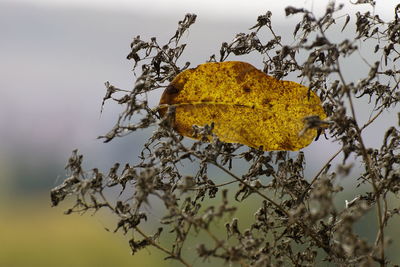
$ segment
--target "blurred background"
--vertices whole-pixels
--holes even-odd
[[[306,7],[319,14],[323,13],[326,1],[290,0],[280,1],[255,0],[249,1],[223,0],[182,1],[172,0],[0,0],[0,266],[136,266],[140,264],[153,264],[150,266],[176,266],[177,263],[162,260],[165,255],[147,248],[132,257],[127,243],[128,237],[104,231],[105,227],[113,229],[113,225],[106,216],[95,216],[63,215],[66,205],[51,209],[49,195],[50,189],[61,183],[65,176],[64,166],[73,149],[78,148],[83,155],[86,171],[97,166],[105,172],[116,162],[127,163],[137,159],[140,148],[151,132],[140,132],[105,144],[95,138],[105,133],[113,126],[120,108],[106,104],[100,115],[101,102],[105,92],[104,82],[108,81],[120,88],[131,89],[135,80],[132,70],[132,62],[126,60],[131,40],[138,35],[145,39],[156,36],[159,43],[167,42],[175,32],[178,22],[187,13],[194,13],[199,16],[182,41],[189,44],[182,57],[183,61],[190,61],[193,67],[206,61],[213,54],[218,55],[221,43],[225,41],[230,42],[237,33],[245,32],[256,23],[257,17],[271,10],[274,29],[289,45],[293,40],[293,29],[298,17],[286,18],[284,12],[286,6]],[[304,149],[308,163],[307,172],[311,177],[339,148],[329,140],[321,139]],[[382,129],[395,124],[397,114],[388,112],[365,132],[367,146],[379,147],[383,136]],[[377,3],[375,10],[365,5],[353,6],[346,0],[344,13],[354,13],[358,10],[371,10],[385,19],[391,19],[394,14],[393,8],[397,1],[384,0]],[[367,69],[359,56],[345,67],[348,80],[354,80],[366,74]],[[357,230],[369,240],[374,240],[376,216],[367,216]],[[264,59],[254,53],[243,57],[231,57],[227,59],[247,61],[261,69]],[[352,200],[360,192],[351,187],[341,194],[338,204],[344,206],[344,199]],[[367,103],[357,103],[361,122],[366,122],[370,115]],[[389,249],[392,259],[400,264],[400,256],[394,252],[400,250],[399,239]],[[273,37],[265,30],[260,32],[260,39],[268,40]],[[388,231],[394,236],[400,234],[399,230],[389,225]],[[339,183],[353,185],[355,179],[348,178]],[[202,266],[201,261],[193,257],[192,262]],[[364,57],[374,62],[373,56],[366,53]],[[349,34],[354,33],[354,28],[349,27]],[[235,216],[245,216],[239,212]]]

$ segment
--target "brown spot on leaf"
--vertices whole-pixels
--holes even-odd
[[[289,137],[286,137],[283,142],[280,143],[279,147],[280,147],[284,150],[293,150],[295,146],[292,143]]]
[[[160,104],[173,104],[175,98],[179,93],[181,89],[182,91],[183,85],[176,82],[171,82],[166,88],[162,95],[160,102]],[[167,109],[166,107],[159,109],[159,113],[161,117],[164,117],[165,113],[166,113]]]
[[[266,113],[263,117],[263,121],[267,121],[267,120],[271,119],[272,116],[267,114]]]
[[[232,66],[232,70],[234,74],[235,72],[235,78],[237,83],[241,83],[244,82],[245,78],[245,77],[249,72],[254,71],[254,67],[251,65],[247,63],[243,63],[245,64],[236,64]]]
[[[268,98],[265,98],[262,102],[263,105],[265,105],[270,108],[272,105],[270,102],[272,101]]]
[[[173,84],[171,82],[170,86],[169,84],[165,90],[165,93],[170,95],[179,93],[179,89]]]

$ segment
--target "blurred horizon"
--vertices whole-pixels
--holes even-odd
[[[297,17],[285,18],[284,7],[288,5],[311,7],[318,12],[324,12],[325,1],[284,1],[280,3],[257,0],[251,6],[242,1],[216,1],[205,0],[200,3],[192,1],[130,1],[126,0],[110,1],[98,1],[2,0],[0,4],[0,93],[0,201],[0,228],[0,235],[5,235],[8,243],[0,245],[0,266],[27,266],[22,254],[29,253],[30,266],[45,266],[73,252],[67,248],[80,243],[90,247],[104,259],[122,259],[118,266],[128,266],[137,261],[174,267],[155,251],[142,251],[138,257],[130,257],[126,236],[106,232],[101,225],[103,221],[95,216],[64,216],[61,208],[50,209],[49,193],[51,188],[61,183],[65,177],[64,165],[74,148],[84,155],[84,165],[87,171],[97,166],[105,171],[116,162],[126,163],[136,161],[142,145],[151,133],[151,129],[113,140],[106,144],[96,138],[113,127],[120,110],[117,106],[106,103],[100,115],[101,104],[105,91],[104,82],[108,81],[117,87],[131,89],[135,80],[132,70],[132,62],[125,59],[132,39],[138,35],[146,39],[156,36],[160,43],[167,41],[175,32],[178,22],[188,12],[198,14],[197,21],[181,41],[188,44],[181,61],[191,61],[191,68],[206,61],[213,54],[218,55],[221,43],[231,41],[237,33],[245,32],[256,23],[256,18],[271,9],[273,26],[286,42],[293,40],[292,30]],[[310,165],[306,169],[311,176],[340,147],[331,140],[321,138],[303,150]],[[367,146],[378,147],[383,136],[378,130],[396,122],[393,112],[386,112],[379,122],[369,128],[365,135]],[[345,67],[349,80],[365,75],[364,61],[360,58]],[[375,11],[387,19],[393,17],[393,7],[397,1],[388,1],[384,4],[378,1]],[[70,259],[66,262],[75,266],[99,266],[93,255],[82,253],[83,263]],[[263,59],[254,53],[245,56],[228,58],[228,60],[244,60],[261,69]],[[359,116],[364,124],[371,114],[366,111],[367,103],[358,102]],[[56,256],[46,259],[43,255],[35,258],[34,253],[40,253],[39,247],[33,248],[39,243]],[[337,1],[346,3],[344,12],[356,12],[347,1]],[[125,248],[123,252],[112,248],[113,254],[107,254],[108,241],[111,247]],[[350,198],[357,193],[345,191],[342,196]],[[272,36],[266,30],[261,37],[267,40]],[[362,55],[373,63],[374,55]],[[355,182],[343,179],[343,184]],[[158,255],[160,259],[154,259],[151,253]],[[51,247],[56,238],[61,239]],[[25,238],[30,239],[24,247]],[[293,76],[287,78],[299,79]]]

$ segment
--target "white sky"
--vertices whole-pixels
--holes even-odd
[[[171,13],[177,13],[181,14],[185,12],[195,13],[199,15],[220,18],[235,17],[239,19],[246,19],[250,18],[254,21],[254,16],[262,14],[267,10],[270,10],[278,16],[284,17],[284,7],[291,5],[297,7],[305,7],[312,10],[317,13],[324,11],[326,4],[330,1],[324,0],[0,0],[1,1],[19,3],[28,3],[42,5],[64,7],[80,7],[96,9],[110,9],[137,12],[144,12],[156,15],[167,15]],[[383,19],[393,18],[393,7],[400,2],[397,0],[376,0],[376,13],[381,15]],[[350,0],[340,0],[336,3],[344,3],[347,12],[351,12],[354,7],[350,4]],[[361,6],[371,10],[370,5],[364,4],[357,7]],[[358,0],[352,0],[353,3]],[[274,20],[278,19],[275,16]]]
[[[186,57],[194,66],[208,58],[210,54],[219,52],[211,48],[234,36],[237,32],[236,27],[244,30],[255,22],[258,15],[264,14],[268,10],[273,12],[273,25],[295,23],[299,16],[285,17],[284,8],[289,5],[308,8],[318,14],[324,13],[328,1],[324,0],[0,0],[0,4],[7,3],[21,5],[25,8],[9,9],[15,13],[0,16],[4,20],[0,25],[1,36],[11,39],[0,42],[0,57],[6,64],[0,65],[0,73],[7,79],[0,80],[0,89],[8,88],[0,102],[0,138],[4,132],[20,145],[22,139],[49,147],[50,139],[55,146],[63,143],[67,147],[80,147],[77,142],[88,143],[88,139],[98,142],[95,137],[110,129],[105,121],[114,121],[113,113],[107,109],[99,120],[99,104],[104,94],[103,82],[107,79],[119,86],[130,88],[132,82],[130,62],[124,61],[126,50],[133,34],[144,34],[137,30],[147,29],[149,34],[162,35],[158,32],[150,29],[159,29],[158,23],[171,23],[173,30],[176,25],[176,20],[182,18],[182,14],[189,12],[198,14],[198,24],[191,30],[190,43],[195,44],[186,49]],[[376,13],[386,20],[393,19],[393,8],[400,0],[377,0]],[[357,9],[347,0],[339,0],[347,7],[340,14],[353,13],[358,9],[373,11],[370,5],[358,5]],[[103,13],[96,10],[117,11],[103,18]],[[95,10],[95,12],[77,12],[69,8],[83,8],[87,11]],[[57,8],[31,8],[32,6]],[[220,24],[215,24],[214,20],[222,20]],[[82,97],[77,102],[76,93]],[[14,143],[2,142],[9,144],[14,148]],[[167,25],[162,29],[172,29]],[[109,114],[109,120],[104,119]]]
[[[58,0],[0,0],[0,5],[10,3],[10,8],[0,9],[0,30],[1,34],[0,51],[0,74],[0,90],[2,94],[0,101],[0,139],[5,141],[0,143],[0,161],[9,154],[20,153],[33,160],[39,159],[45,155],[53,159],[62,158],[62,162],[72,149],[78,147],[87,156],[97,162],[123,161],[132,156],[132,149],[144,142],[145,136],[135,135],[115,141],[105,147],[96,137],[107,132],[114,125],[117,110],[107,104],[101,118],[99,114],[101,100],[104,95],[104,81],[108,80],[115,85],[122,88],[131,88],[134,77],[131,72],[132,62],[124,60],[132,36],[150,34],[158,37],[163,34],[160,29],[166,30],[164,36],[175,29],[177,19],[181,19],[184,13],[190,12],[198,15],[197,25],[190,31],[189,45],[185,52],[185,60],[191,61],[193,66],[207,59],[211,53],[217,53],[220,42],[230,40],[240,29],[245,30],[254,23],[258,15],[264,14],[268,10],[273,12],[273,25],[289,25],[298,22],[298,16],[285,17],[284,8],[289,5],[308,8],[318,14],[325,12],[326,0]],[[388,113],[366,131],[366,144],[376,147],[381,144],[382,130],[396,119],[394,115]],[[315,162],[325,161],[336,144],[329,140],[322,138],[320,143],[316,143],[307,148]],[[400,0],[377,0],[376,13],[386,20],[393,19],[393,8]],[[369,5],[358,5],[357,9],[347,0],[339,0],[347,5],[341,14],[353,13],[358,9],[362,11],[374,11]],[[345,74],[355,79],[353,70]],[[291,36],[291,32],[282,32],[282,36]],[[364,69],[355,69],[359,75]],[[368,117],[370,113],[364,112],[358,118],[362,115]],[[350,64],[349,69],[354,68],[354,64]]]

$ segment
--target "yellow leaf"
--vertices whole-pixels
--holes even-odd
[[[203,126],[207,124],[215,123],[213,133],[222,141],[229,143],[239,143],[266,151],[275,150],[298,150],[310,144],[317,134],[316,129],[310,129],[300,136],[299,134],[304,128],[303,118],[307,116],[316,115],[322,119],[326,118],[319,97],[313,92],[309,92],[307,87],[291,81],[281,81],[267,75],[248,63],[235,61],[216,63],[205,63],[194,69],[188,69],[177,75],[163,93],[160,102],[160,113],[163,117],[167,110],[166,106],[176,106],[173,125],[175,130],[184,136],[198,139],[193,132],[193,125]]]

